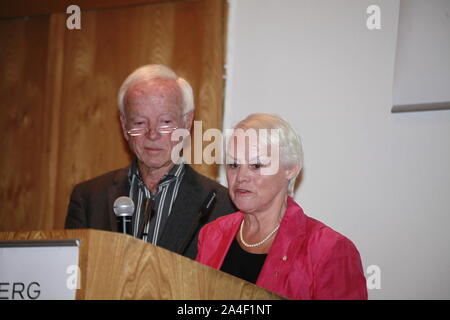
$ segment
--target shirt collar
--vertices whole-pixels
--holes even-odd
[[[183,175],[185,170],[184,166],[185,164],[184,160],[179,163],[174,165],[169,171],[169,172],[160,179],[158,186],[168,184],[176,180],[180,179]],[[137,158],[134,158],[130,166],[128,174],[128,180],[131,185],[134,175],[139,183],[145,186],[145,185],[141,177],[138,167],[138,162]]]

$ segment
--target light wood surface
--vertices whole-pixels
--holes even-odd
[[[67,13],[54,11],[59,1],[46,1],[52,14],[32,16],[36,6],[26,1],[31,16],[0,20],[0,106],[0,148],[3,154],[0,158],[0,200],[4,205],[0,218],[0,231],[14,230],[63,229],[70,192],[75,184],[129,164],[131,157],[121,132],[116,99],[119,87],[128,74],[141,65],[152,63],[166,64],[191,83],[194,91],[196,105],[195,120],[203,121],[203,130],[222,127],[224,15],[224,0],[158,1],[119,1],[111,8],[113,1],[89,1],[91,11],[81,6],[81,30],[67,30],[66,24]],[[217,177],[217,167],[213,165],[194,165],[194,169],[212,178]],[[20,7],[21,14],[27,14],[26,7]]]
[[[276,294],[242,280],[196,262],[182,256],[144,242],[132,237],[111,232],[83,229],[79,230],[12,232],[0,232],[0,241],[29,240],[80,239],[80,253],[81,289],[77,291],[77,299],[178,299],[182,300],[195,299],[283,299]]]

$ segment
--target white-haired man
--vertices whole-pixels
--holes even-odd
[[[186,80],[179,77],[170,69],[161,65],[146,65],[135,70],[123,83],[118,93],[118,104],[120,112],[120,120],[124,136],[135,157],[130,166],[100,176],[75,186],[70,199],[65,228],[90,228],[117,231],[116,219],[113,210],[113,202],[120,196],[128,196],[134,200],[135,210],[132,221],[132,234],[149,242],[194,259],[197,252],[197,235],[194,231],[199,229],[198,213],[206,199],[215,191],[216,203],[208,214],[208,221],[235,211],[229,199],[226,188],[194,171],[188,164],[172,160],[172,150],[179,141],[171,141],[171,135],[177,128],[190,130],[194,115],[194,106],[192,89]]]

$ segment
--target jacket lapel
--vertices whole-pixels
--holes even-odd
[[[186,170],[175,201],[173,205],[172,210],[168,219],[162,235],[158,243],[158,245],[174,252],[181,253],[182,247],[190,231],[194,227],[193,224],[197,222],[198,213],[204,199],[201,199],[201,187],[195,177],[195,172],[187,164],[184,169]]]
[[[107,206],[108,206],[110,229],[115,232],[119,231],[118,230],[117,225],[116,215],[115,217],[113,206],[116,199],[121,196],[128,196],[129,194],[128,171],[128,167],[118,171],[114,177],[113,184],[108,187],[107,192]]]
[[[280,283],[284,283],[282,278],[286,275],[281,271],[286,270],[293,261],[295,253],[303,244],[306,234],[306,218],[301,207],[288,196],[288,208],[269,252],[263,267],[258,277],[256,284],[270,290],[270,288],[275,288]]]
[[[218,257],[218,260],[214,263],[216,267],[220,270],[233,241],[239,229],[245,214],[239,211],[233,214],[232,213],[232,218],[221,222],[225,225],[220,226],[220,230],[228,230],[222,234],[222,238],[217,245],[217,253],[213,254]]]

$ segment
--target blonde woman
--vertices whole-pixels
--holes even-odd
[[[367,299],[366,283],[359,253],[351,241],[329,227],[305,214],[302,209],[291,197],[295,180],[302,168],[303,156],[301,142],[295,130],[281,117],[270,114],[254,114],[239,122],[230,138],[226,152],[227,160],[226,170],[230,197],[239,211],[219,218],[203,227],[199,236],[197,261],[244,279],[262,287],[292,299]],[[248,132],[255,131],[259,139],[240,139],[239,134]],[[261,136],[262,129],[276,131],[278,135],[265,134]]]

